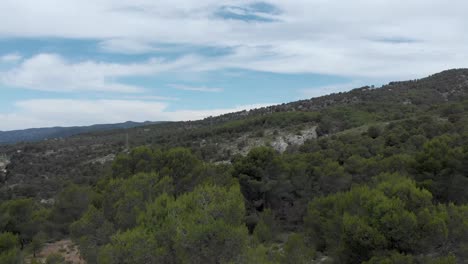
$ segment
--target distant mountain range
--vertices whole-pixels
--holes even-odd
[[[60,138],[64,138],[79,134],[100,131],[112,130],[117,129],[125,129],[148,125],[159,123],[160,122],[152,122],[148,121],[144,122],[136,122],[128,121],[123,123],[109,124],[99,124],[88,126],[61,127],[39,128],[34,128],[21,130],[5,131],[0,131],[0,144],[12,144],[20,142],[30,142],[39,141],[47,139]]]

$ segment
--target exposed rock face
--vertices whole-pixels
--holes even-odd
[[[55,199],[51,198],[52,199],[41,199],[40,203],[43,204],[50,205],[54,205],[55,203]]]
[[[271,143],[271,146],[276,150],[281,153],[283,153],[289,146],[293,145],[298,146],[302,145],[308,140],[317,138],[316,126],[310,128],[302,130],[297,134],[291,134],[291,133],[278,136],[275,141]]]
[[[6,179],[7,171],[7,167],[10,162],[10,160],[4,155],[0,155],[0,182],[4,182]]]
[[[295,132],[283,130],[265,130],[263,137],[254,137],[250,134],[246,134],[236,140],[229,142],[224,142],[219,144],[220,149],[228,150],[233,154],[240,154],[245,156],[249,153],[251,149],[262,146],[270,146],[277,151],[281,153],[285,152],[289,146],[299,146],[304,144],[308,140],[317,138],[316,125],[308,128]]]
[[[110,155],[105,155],[107,156],[97,158],[90,161],[90,163],[97,163],[104,164],[108,162],[112,162],[115,159],[116,155],[114,154],[108,154]]]
[[[278,138],[273,142],[271,144],[272,147],[279,152],[282,153],[286,150],[289,145],[282,136]]]
[[[5,155],[0,155],[0,167],[8,165],[10,161],[9,160],[7,156]]]

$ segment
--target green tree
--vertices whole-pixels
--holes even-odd
[[[192,192],[184,194],[176,199],[171,198],[168,194],[163,194],[146,208],[146,212],[141,215],[138,227],[113,237],[111,243],[101,250],[100,259],[105,263],[132,263],[143,260],[147,263],[192,263],[220,263],[239,262],[243,257],[247,248],[248,232],[243,222],[245,211],[239,185],[227,188],[212,186],[204,186],[198,187]],[[134,241],[150,241],[143,245]]]
[[[304,264],[311,263],[315,255],[315,251],[313,249],[306,245],[304,236],[300,234],[291,234],[288,239],[288,240],[284,246],[284,255],[282,259],[282,263],[287,264]]]
[[[174,263],[168,258],[166,258],[169,252],[165,252],[165,247],[158,247],[154,237],[146,230],[142,228],[136,228],[123,233],[119,233],[112,237],[111,244],[105,246],[100,250],[97,263],[108,264],[116,263],[123,264],[144,263],[148,264],[157,263]]]
[[[46,259],[46,264],[65,264],[65,259],[62,255],[58,253],[56,253],[49,255]]]
[[[385,255],[372,257],[369,261],[365,262],[362,263],[364,264],[412,264],[416,263],[414,257],[410,255],[406,255],[396,252],[392,252],[390,253]]]
[[[115,230],[114,225],[105,218],[102,212],[92,205],[91,205],[79,220],[74,222],[70,227],[70,232],[73,239],[79,246],[81,255],[90,263],[96,263],[99,247],[108,243]]]
[[[446,245],[452,233],[457,245],[463,244],[464,238],[450,231],[457,229],[457,233],[467,234],[467,230],[457,217],[452,217],[455,221],[454,226],[451,226],[450,213],[444,206],[436,206],[432,204],[432,197],[430,193],[417,187],[414,181],[395,174],[385,174],[376,178],[373,187],[362,186],[353,188],[348,192],[331,195],[313,200],[310,204],[305,220],[305,230],[308,237],[318,249],[329,252],[333,257],[347,263],[359,263],[370,260],[377,262],[381,260],[378,252],[390,252],[394,251],[407,253],[428,254]],[[394,263],[392,258],[385,258],[385,263]],[[452,250],[460,248],[459,246],[451,246]],[[460,207],[452,206],[459,211]]]
[[[79,219],[81,216],[87,209],[93,197],[94,193],[90,187],[82,186],[71,184],[61,191],[56,200],[53,208],[52,215],[52,219],[57,228],[61,234],[65,235],[69,234],[68,228],[71,223]]]
[[[28,243],[31,241],[35,233],[38,232],[39,227],[38,223],[35,223],[33,217],[35,205],[34,201],[31,199],[19,199],[15,200],[11,200],[7,202],[0,205],[0,230],[6,231],[11,233],[18,234],[20,243],[21,245],[21,249]]]
[[[33,252],[33,257],[35,258],[37,253],[42,249],[44,243],[45,243],[47,236],[44,232],[38,232],[33,238],[30,246]]]
[[[277,232],[277,224],[274,216],[271,210],[267,209],[260,213],[260,218],[256,226],[255,227],[253,234],[254,238],[260,243],[269,243],[273,242]]]
[[[370,126],[367,131],[367,133],[371,138],[375,139],[380,136],[382,132],[380,128],[381,127],[375,126]]]
[[[20,263],[21,256],[20,253],[20,245],[18,236],[15,235],[11,233],[5,232],[4,233],[0,233],[0,263],[5,264],[15,264]]]

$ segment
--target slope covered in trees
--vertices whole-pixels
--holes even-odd
[[[140,122],[142,123],[128,121],[124,123],[110,124],[101,124],[88,126],[72,127],[62,127],[40,128],[35,128],[20,130],[4,131],[0,131],[0,144],[12,144],[20,142],[31,142],[45,140],[45,139],[64,138],[69,137],[74,135],[96,131],[101,131],[131,128],[141,126],[149,125],[158,122]]]
[[[81,162],[80,169],[93,171],[85,177],[77,170],[63,176],[64,181],[47,193],[55,197],[55,203],[40,203],[41,192],[21,192],[11,189],[3,194],[0,209],[0,241],[5,241],[0,248],[1,263],[14,263],[28,252],[33,254],[43,241],[71,237],[88,263],[464,263],[468,258],[468,88],[465,70],[445,72],[419,81],[396,83],[377,89],[363,88],[351,92],[244,113],[227,115],[197,122],[167,124],[128,131],[142,136],[131,151],[121,151],[109,166]],[[266,143],[262,146],[253,146],[247,155],[222,151],[223,142],[246,136],[260,138],[280,136],[285,130],[295,133],[311,126],[316,127],[319,136],[300,145],[290,145],[285,152],[279,152]],[[112,138],[115,134],[105,133],[72,138],[68,143]],[[47,142],[27,146],[23,161],[28,161],[27,155],[37,157]],[[11,167],[12,172],[26,167]],[[49,168],[41,167],[46,174]]]

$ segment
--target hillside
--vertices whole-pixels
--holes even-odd
[[[20,143],[15,145],[0,147],[0,152],[8,157],[10,162],[5,180],[1,186],[18,195],[38,195],[42,198],[50,198],[66,181],[81,182],[95,182],[105,164],[125,149],[127,135],[131,147],[147,145],[163,148],[180,146],[190,148],[202,159],[212,161],[229,161],[235,153],[244,155],[255,146],[269,145],[281,151],[301,145],[308,140],[375,123],[382,123],[413,118],[422,115],[442,116],[441,109],[450,108],[451,104],[461,102],[468,99],[468,69],[446,71],[418,80],[390,83],[379,88],[371,87],[361,87],[348,92],[335,94],[248,111],[233,113],[197,121],[165,123],[141,126],[134,128],[92,132],[68,138],[52,138],[38,143]],[[82,129],[94,129],[105,130],[113,126],[96,126]],[[136,123],[123,123],[115,126],[136,126]]]
[[[4,131],[0,131],[0,144],[12,144],[20,142],[31,142],[57,138],[64,138],[79,134],[92,132],[97,131],[102,131],[120,129],[125,129],[153,124],[158,122],[149,122],[149,121],[140,123],[128,121],[124,123],[110,124],[100,124],[88,126],[64,127],[39,128],[35,128],[20,130]]]
[[[131,128],[94,132],[30,143],[0,146],[0,240],[11,246],[11,257],[21,256],[20,248],[34,255],[44,241],[72,241],[78,245],[79,253],[73,248],[73,256],[80,256],[89,263],[343,263],[397,263],[410,264],[465,263],[468,253],[468,69],[446,71],[418,80],[390,83],[381,87],[363,87],[347,92],[195,121],[164,123]]]

